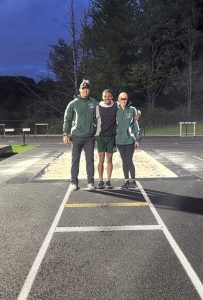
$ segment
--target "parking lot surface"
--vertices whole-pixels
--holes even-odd
[[[138,188],[134,191],[123,191],[119,188],[123,182],[121,165],[118,152],[115,156],[115,165],[112,181],[113,189],[88,191],[86,187],[85,170],[85,159],[81,159],[80,188],[76,193],[69,188],[70,146],[63,146],[61,137],[29,137],[26,143],[38,145],[32,150],[0,161],[0,199],[1,249],[0,256],[1,266],[0,299],[136,299],[140,300],[157,299],[203,299],[203,250],[203,137],[154,137],[145,138],[142,143],[142,151],[135,153],[134,159],[136,163]],[[1,137],[0,144],[10,144],[18,142],[19,137]],[[95,166],[97,158],[95,151]]]

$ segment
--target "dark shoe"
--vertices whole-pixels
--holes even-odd
[[[125,181],[123,185],[121,187],[122,190],[128,190],[129,188],[129,181]]]
[[[112,187],[111,183],[109,182],[111,181],[107,181],[106,183],[106,187],[107,189],[111,189]]]
[[[70,183],[70,187],[72,191],[77,191],[78,189],[78,185],[74,183]]]
[[[103,189],[104,187],[104,182],[102,181],[100,181],[97,187],[99,189]]]
[[[135,190],[133,189],[138,189],[138,187],[135,181],[133,181],[129,183],[129,189]]]

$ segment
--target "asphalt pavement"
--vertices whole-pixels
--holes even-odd
[[[72,192],[69,187],[69,178],[65,179],[43,180],[43,175],[49,166],[60,158],[64,152],[70,152],[70,146],[62,145],[62,137],[40,136],[26,137],[26,143],[38,145],[37,147],[27,152],[12,156],[0,161],[0,238],[1,242],[0,261],[0,300],[13,299],[98,299],[173,300],[185,299],[183,300],[203,299],[203,183],[203,137],[145,137],[142,142],[142,149],[159,163],[177,175],[176,177],[148,177],[146,172],[144,177],[138,179],[138,190],[127,192],[120,190],[123,176],[111,179],[114,189],[87,191],[85,178],[80,181],[80,189],[76,192]],[[21,143],[22,137],[0,137],[0,144],[7,145]]]

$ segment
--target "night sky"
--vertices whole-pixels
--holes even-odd
[[[69,20],[69,0],[0,0],[0,76],[7,75],[27,76],[37,80],[48,75],[46,66],[49,52],[51,50],[50,45],[57,43],[59,37],[64,38],[67,42],[70,37],[67,27]],[[77,23],[81,18],[82,13],[88,6],[88,0],[75,0],[75,11]]]

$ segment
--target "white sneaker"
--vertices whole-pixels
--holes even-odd
[[[87,187],[89,190],[94,190],[95,188],[94,184],[93,183],[89,183],[88,182]]]
[[[72,191],[77,191],[78,189],[78,185],[74,183],[70,183],[70,187]]]

